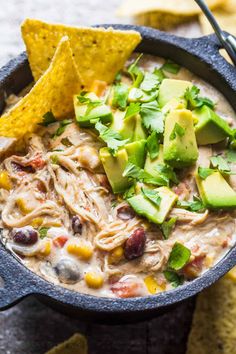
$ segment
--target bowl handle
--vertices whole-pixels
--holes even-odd
[[[26,272],[22,272],[22,265],[6,250],[4,246],[0,243],[0,311],[4,310],[12,306],[18,302],[25,297],[33,293],[35,289],[34,285]]]

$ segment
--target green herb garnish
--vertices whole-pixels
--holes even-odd
[[[200,197],[196,196],[193,196],[193,201],[178,201],[176,205],[182,208],[193,212],[197,212],[204,211],[205,209],[205,207]]]
[[[62,139],[61,138],[61,142],[64,146],[68,147],[71,147],[73,145],[67,137]]]
[[[137,65],[143,54],[140,54],[136,59],[128,68],[128,72],[131,76],[133,80],[134,84],[133,86],[137,88],[143,79],[144,74],[143,73]]]
[[[195,108],[199,108],[203,106],[204,105],[206,105],[212,109],[214,109],[215,105],[215,103],[208,98],[199,96],[200,90],[198,87],[194,86],[190,87],[192,88],[187,88],[185,92],[184,97],[186,100],[188,109],[194,110]]]
[[[161,83],[166,77],[162,69],[160,67],[159,69],[155,68],[153,72],[153,74],[155,74],[158,78],[159,82]]]
[[[191,255],[191,251],[186,247],[180,243],[176,242],[174,245],[170,254],[169,257],[167,264],[168,269],[174,270],[177,271],[181,270],[189,261]]]
[[[95,129],[99,132],[99,136],[107,145],[111,153],[114,154],[117,150],[120,147],[125,145],[129,140],[130,139],[123,140],[120,134],[104,125],[100,122],[97,122],[95,126]]]
[[[179,181],[172,167],[168,165],[162,164],[158,164],[156,167],[156,169],[159,173],[159,179],[162,179],[163,183],[162,185],[169,186],[171,181],[172,182],[177,185],[179,182]]]
[[[154,101],[147,103],[143,103],[141,106],[140,115],[142,119],[143,124],[145,128],[151,131],[154,131],[158,133],[163,133],[164,129],[164,116],[158,105],[156,101]]]
[[[142,187],[141,190],[144,196],[156,206],[159,207],[161,202],[161,198],[158,192],[155,190],[150,189]]]
[[[181,67],[177,64],[170,60],[167,60],[161,68],[164,71],[174,74],[178,74],[179,71]]]
[[[171,285],[175,288],[183,284],[184,280],[184,277],[181,275],[180,275],[173,271],[167,270],[165,272],[164,270],[164,275],[167,281],[171,283]]]
[[[169,138],[170,140],[174,140],[177,136],[177,135],[181,137],[185,135],[185,128],[181,127],[178,123],[175,123],[175,125],[171,133]]]
[[[176,223],[177,219],[177,217],[174,217],[168,220],[169,221],[165,221],[161,224],[160,228],[162,232],[163,236],[163,237],[165,240],[169,238],[169,236],[171,233]]]
[[[52,137],[55,138],[59,136],[64,133],[65,130],[67,125],[71,124],[73,122],[70,120],[67,119],[60,121],[59,126],[55,133],[54,133]]]
[[[49,227],[42,227],[38,230],[40,238],[42,239],[46,237],[47,235],[47,233],[49,229]]]
[[[155,159],[159,155],[159,151],[160,145],[158,140],[158,136],[156,132],[152,132],[152,133],[147,139],[147,149],[151,160]]]
[[[159,81],[158,76],[154,74],[147,72],[146,74],[145,72],[144,78],[140,86],[140,90],[141,89],[146,92],[149,92],[153,90],[157,90],[158,87],[160,82]]]
[[[58,160],[58,155],[52,155],[51,154],[50,159],[53,164],[58,164],[59,158]],[[61,149],[60,151],[62,151]]]
[[[200,167],[198,169],[198,174],[200,178],[204,180],[209,176],[215,172],[215,170],[210,168],[206,168]]]
[[[127,85],[122,83],[119,83],[113,87],[113,93],[112,106],[119,108],[119,109],[123,110],[126,108],[127,104],[129,90]]]
[[[139,113],[140,111],[140,103],[136,102],[137,103],[131,103],[127,108],[126,113],[124,117],[124,119],[127,119]]]
[[[51,112],[53,111],[50,111],[48,112],[43,115],[43,119],[42,123],[37,124],[39,125],[44,126],[47,126],[53,123],[57,122],[57,121],[53,113]]]
[[[228,161],[228,162],[235,163],[236,163],[236,151],[234,150],[227,150],[226,156]]]
[[[212,158],[211,156],[210,162],[211,160],[211,164],[213,168],[217,168],[219,171],[224,172],[229,172],[231,171],[229,166],[226,160],[226,159],[221,156],[213,156]]]
[[[134,196],[135,194],[135,185],[132,185],[131,187],[127,189],[123,195],[124,200],[125,199],[128,199]]]

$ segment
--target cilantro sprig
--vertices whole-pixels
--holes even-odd
[[[193,196],[193,200],[191,201],[179,201],[177,202],[177,206],[184,209],[194,212],[198,212],[206,210],[205,209],[205,207],[200,197],[196,196]]]
[[[160,68],[163,69],[161,70],[177,75],[181,67],[176,63],[172,62],[174,61],[168,60],[163,64],[164,65]]]
[[[49,111],[43,115],[43,121],[37,125],[45,126],[46,127],[51,124],[57,122],[57,120],[54,115],[52,111]]]
[[[200,90],[199,88],[194,85],[190,88],[187,88],[185,93],[184,96],[187,102],[187,108],[193,110],[196,108],[199,108],[203,106],[204,105],[206,105],[212,109],[214,109],[215,105],[215,103],[211,100],[208,98],[199,96]]]
[[[164,129],[164,117],[163,113],[159,107],[156,100],[151,102],[142,104],[141,106],[140,113],[144,127],[150,131],[154,131],[158,133],[163,133]]]
[[[124,111],[127,105],[127,104],[129,89],[127,85],[122,83],[118,83],[117,85],[114,85],[113,89],[113,93],[112,106],[115,107],[116,107]]]
[[[52,137],[55,138],[63,134],[66,128],[66,126],[72,123],[72,121],[68,119],[66,119],[61,121],[60,120],[59,126],[56,131],[53,135]]]
[[[151,135],[147,138],[147,144],[146,142],[147,150],[148,152],[151,160],[152,160],[158,157],[159,153],[160,145],[158,139],[158,135],[154,130]]]
[[[169,258],[167,264],[168,269],[174,270],[177,271],[181,270],[189,261],[191,255],[191,251],[186,247],[183,244],[176,242],[173,247],[169,256]]]
[[[147,199],[152,202],[155,206],[159,207],[161,202],[161,197],[158,192],[158,191],[151,189],[142,187],[141,189],[142,193],[146,199]]]
[[[163,237],[165,240],[168,239],[175,226],[177,219],[177,217],[172,217],[174,218],[170,218],[168,221],[164,221],[161,225],[160,227]]]
[[[114,155],[118,148],[125,145],[129,140],[130,139],[127,139],[123,140],[120,134],[108,127],[104,125],[100,122],[97,122],[95,126],[95,129],[99,132],[99,136],[107,145],[111,153]]]

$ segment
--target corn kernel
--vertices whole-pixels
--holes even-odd
[[[42,248],[39,253],[40,256],[46,257],[50,255],[51,251],[51,241],[49,240],[47,240],[44,244]]]
[[[59,220],[58,222],[54,221],[56,222],[51,222],[49,223],[51,227],[61,227],[62,225],[62,224]]]
[[[9,176],[7,171],[2,171],[0,174],[0,188],[1,188],[5,189],[9,191],[12,187],[12,184]]]
[[[76,256],[84,260],[86,260],[90,259],[93,253],[93,249],[88,245],[80,243],[76,244],[69,244],[67,247],[67,251],[71,254]]]
[[[19,197],[16,201],[16,203],[18,207],[21,212],[21,213],[25,215],[30,213],[33,209],[28,207],[26,204],[24,199],[20,198]]]
[[[207,255],[205,259],[205,263],[204,261],[206,267],[209,268],[213,265],[213,257],[208,255]]]
[[[107,84],[105,81],[98,80],[94,80],[91,86],[90,90],[95,93],[98,97],[102,96],[105,90],[106,90]]]
[[[109,254],[108,260],[110,264],[115,264],[117,263],[122,259],[124,252],[123,248],[120,246],[116,248]]]
[[[33,219],[30,225],[35,228],[36,228],[42,225],[43,221],[43,218],[39,218],[41,217]]]
[[[85,274],[84,278],[87,285],[91,288],[97,289],[101,287],[102,287],[104,281],[102,276],[97,274],[93,272],[89,272]]]
[[[236,266],[232,268],[226,275],[227,278],[233,280],[231,281],[236,282]]]
[[[144,280],[144,282],[149,292],[149,293],[153,294],[157,294],[155,293],[159,292],[163,291],[163,288],[157,283],[156,279],[152,276],[147,276]]]

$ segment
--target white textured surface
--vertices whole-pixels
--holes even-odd
[[[116,17],[115,12],[122,0],[0,0],[0,67],[8,61],[9,59],[18,54],[25,48],[21,38],[20,25],[23,20],[28,17],[35,18],[47,21],[56,22],[80,26],[105,23],[130,23],[128,18],[125,19]],[[186,30],[186,26],[183,26],[178,29],[178,34],[191,37],[200,34],[197,24],[192,26],[187,26],[187,32]],[[136,0],[140,2],[145,0]]]
[[[119,6],[120,0],[0,0],[0,67],[9,59],[24,49],[24,45],[21,38],[20,27],[21,22],[27,17],[31,17],[48,21],[70,24],[79,26],[84,25],[107,23],[115,23],[122,22],[121,19],[117,19],[115,15],[115,9]]]

